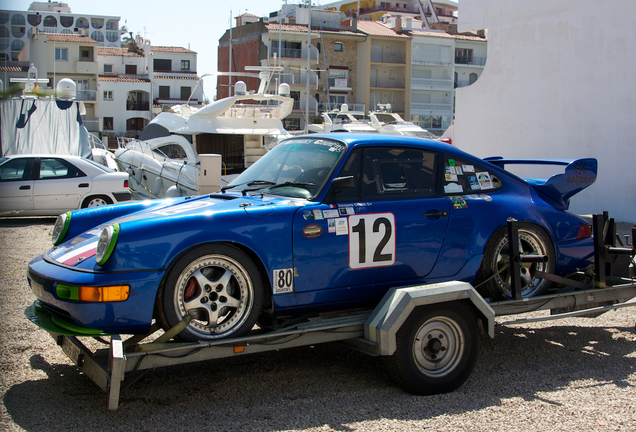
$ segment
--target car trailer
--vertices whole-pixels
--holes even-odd
[[[92,350],[86,347],[79,337],[91,337],[70,332],[55,325],[48,314],[36,302],[25,310],[25,314],[32,322],[48,331],[67,356],[107,394],[108,410],[117,410],[124,382],[128,388],[148,370],[155,368],[337,341],[373,356],[388,356],[389,373],[397,384],[413,394],[436,394],[455,390],[468,378],[477,360],[479,329],[494,338],[495,316],[509,316],[536,311],[550,311],[551,315],[506,321],[502,325],[582,316],[595,317],[610,310],[635,306],[636,289],[634,270],[636,227],[632,228],[632,246],[617,245],[615,222],[606,213],[592,217],[595,242],[595,272],[589,274],[581,273],[577,280],[542,273],[538,276],[560,284],[562,288],[551,294],[522,299],[519,272],[520,265],[545,261],[547,256],[520,256],[517,246],[517,220],[508,220],[511,275],[511,300],[488,302],[469,283],[453,281],[435,284],[400,287],[391,289],[373,310],[307,318],[272,330],[264,329],[254,330],[246,336],[215,341],[182,343],[169,341],[187,326],[192,318],[189,314],[180,323],[151,342],[141,343],[160,328],[156,323],[147,335],[134,335],[125,340],[119,335],[110,335],[110,342],[98,337],[108,348]]]

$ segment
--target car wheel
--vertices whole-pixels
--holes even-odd
[[[534,255],[547,255],[548,261],[544,263],[520,263],[521,289],[522,297],[526,298],[546,293],[552,284],[549,280],[536,276],[536,272],[554,273],[555,267],[555,252],[551,241],[547,234],[540,227],[527,223],[520,223],[518,231],[519,243],[519,251],[521,256]],[[479,290],[483,295],[497,301],[511,298],[511,273],[509,263],[507,226],[497,231],[487,244],[478,281],[485,281]]]
[[[87,197],[82,204],[82,208],[94,207],[112,204],[113,202],[108,196],[100,195],[96,196]]]
[[[470,374],[477,360],[478,346],[478,334],[476,320],[469,308],[459,303],[450,303],[416,308],[410,315],[401,327],[396,336],[396,352],[387,360],[390,377],[399,385],[408,392],[419,395],[439,394],[453,391],[463,384]]]
[[[188,327],[178,335],[178,339],[185,341],[211,340],[245,335],[252,329],[261,311],[263,294],[263,288],[260,274],[256,266],[247,255],[232,246],[224,245],[206,245],[192,250],[179,259],[169,271],[158,295],[159,320],[166,331],[176,325],[189,313],[193,318]]]

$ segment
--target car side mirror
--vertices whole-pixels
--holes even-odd
[[[352,176],[348,176],[344,177],[338,177],[333,179],[332,182],[332,188],[335,189],[340,189],[353,188],[357,185],[355,185],[354,177]]]

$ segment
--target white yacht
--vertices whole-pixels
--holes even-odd
[[[438,140],[439,137],[424,129],[412,122],[403,120],[400,115],[391,111],[391,104],[378,104],[376,111],[369,112],[370,124],[377,132],[387,134],[413,136],[429,139]]]
[[[314,133],[345,132],[378,132],[370,123],[370,120],[363,111],[349,111],[348,104],[342,104],[340,109],[335,109],[321,114],[324,120],[322,124],[314,124],[308,125],[308,131]]]
[[[119,166],[130,173],[133,195],[137,198],[152,198],[170,196],[185,196],[213,192],[222,186],[222,175],[238,174],[251,165],[281,140],[290,136],[283,126],[282,119],[289,115],[293,108],[293,100],[290,96],[289,84],[280,84],[277,94],[269,94],[265,92],[271,76],[279,68],[271,67],[258,67],[259,74],[260,84],[257,92],[248,92],[244,82],[238,81],[235,85],[235,96],[220,99],[194,112],[185,106],[178,113],[161,113],[147,125],[138,139],[121,143],[114,154]]]

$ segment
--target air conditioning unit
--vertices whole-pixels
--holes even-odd
[[[318,88],[319,91],[324,91],[322,92],[326,91],[326,87],[322,85],[319,85]]]

